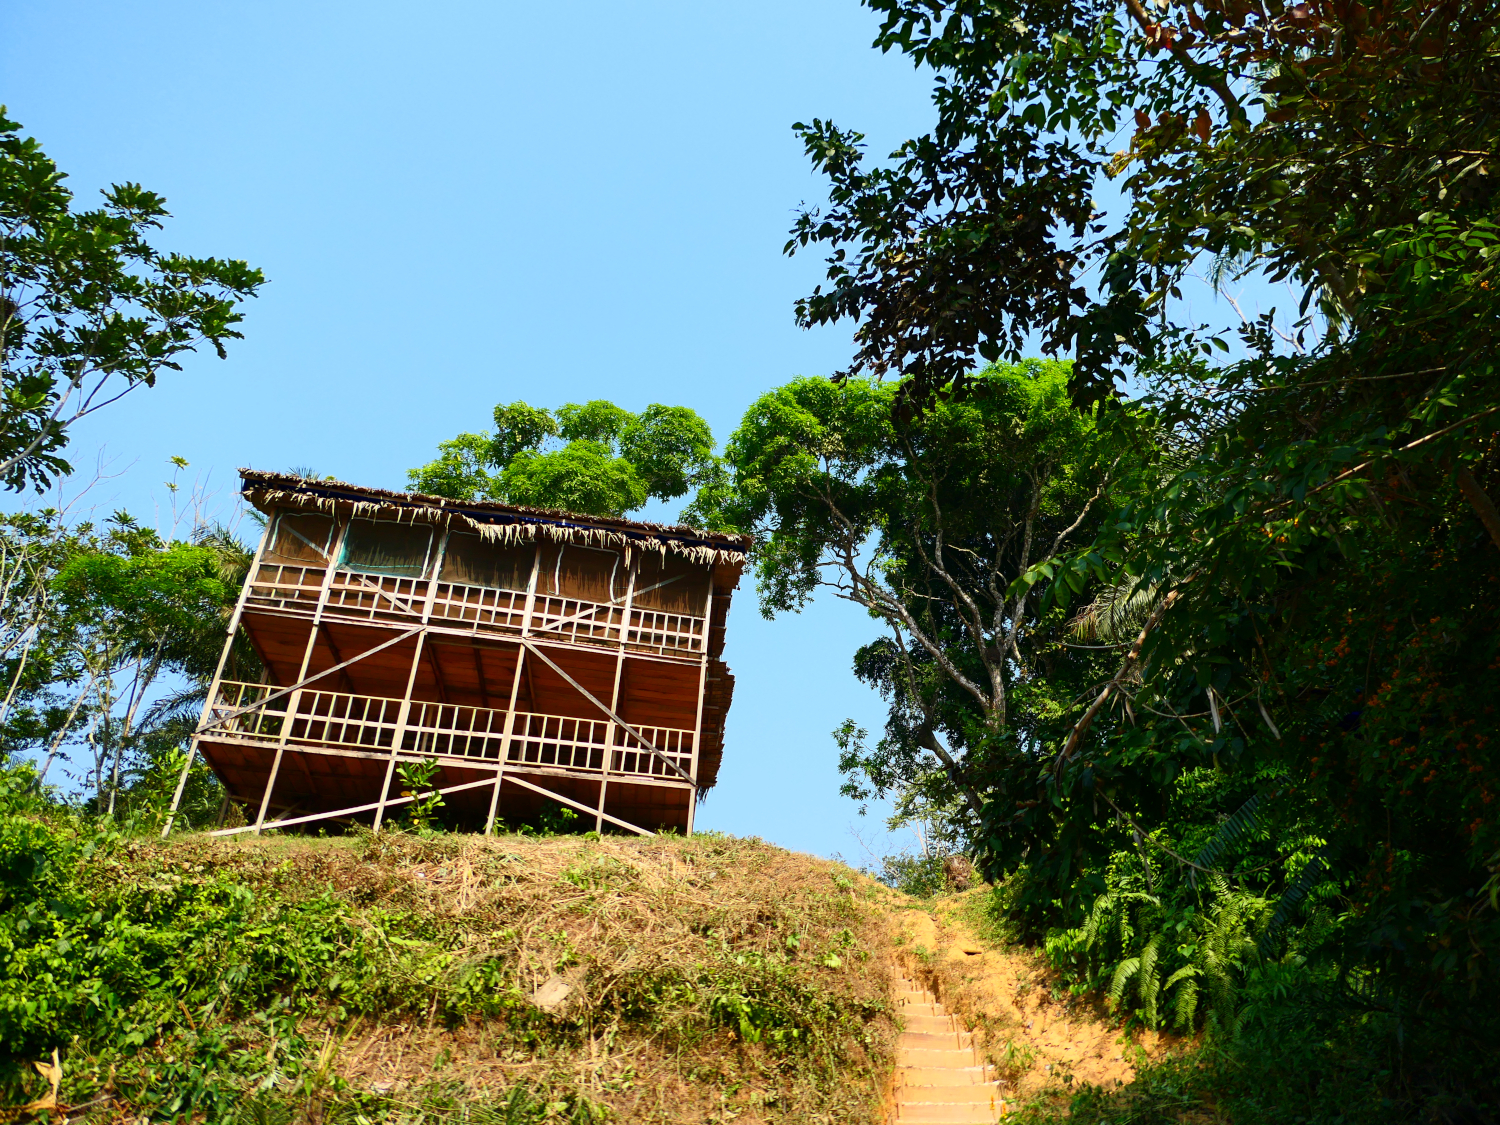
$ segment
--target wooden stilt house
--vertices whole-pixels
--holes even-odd
[[[716,782],[734,679],[721,659],[728,608],[745,560],[746,538],[617,519],[385,491],[242,469],[242,493],[268,519],[193,744],[246,813],[249,832],[337,818],[379,826],[403,804],[400,764],[430,759],[449,823],[491,831],[497,819],[527,820],[549,799],[572,808],[598,829],[692,831],[697,799]],[[235,678],[231,650],[241,628],[264,668],[253,681]]]

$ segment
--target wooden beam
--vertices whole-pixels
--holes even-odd
[[[512,740],[518,694],[525,663],[525,647],[518,647],[509,704],[504,722],[502,739],[484,833],[487,837],[492,834]],[[528,631],[531,615],[533,611],[541,557],[541,545],[539,540],[535,547],[532,570],[528,583],[527,597],[521,631],[523,638]]]
[[[277,745],[277,750],[262,798],[254,827],[256,834],[260,833],[276,783],[286,744],[291,732],[301,695],[301,684],[306,681],[309,663],[314,650],[319,631],[319,624],[328,599],[334,571],[330,566],[325,571],[298,675],[298,685],[278,694],[290,694],[290,699]],[[338,542],[342,543],[347,530],[347,524],[338,530]],[[261,701],[263,707],[266,701]]]
[[[696,782],[700,769],[700,753],[703,727],[707,672],[710,658],[710,638],[714,600],[714,587],[710,576],[709,590],[705,605],[705,626],[697,691],[697,702],[690,771],[695,783],[689,797],[686,834],[692,836],[698,792]]]
[[[540,647],[528,639],[522,638],[520,643],[555,671],[569,684],[634,738],[643,748],[656,757],[685,780],[693,782],[694,778],[659,750],[637,730],[591,693],[545,654]]]
[[[251,582],[259,565],[269,538],[271,522],[267,521],[227,628],[227,637],[218,662],[200,718],[199,730],[213,705],[225,665],[233,646],[247,600]],[[190,771],[198,749],[198,739],[195,733],[189,740],[189,750],[177,783],[161,835],[164,840],[172,829]]]
[[[378,833],[381,827],[388,793],[396,767],[397,756],[401,751],[410,710],[413,686],[421,660],[426,636],[425,632],[419,632],[405,691],[398,714],[397,724],[392,736],[392,746],[374,822],[373,830]]]
[[[511,782],[567,805],[586,813],[594,813],[594,809],[578,801],[529,782],[513,774],[508,777]],[[643,836],[654,837],[656,833],[607,814],[603,814],[603,819]]]
[[[325,819],[341,818],[376,809],[382,802],[372,802],[363,805],[290,819],[283,819],[264,824],[264,828],[284,828]],[[464,783],[459,785],[432,790],[410,796],[394,798],[384,802],[385,807],[408,804],[414,801],[435,795],[444,795],[492,784],[490,779],[486,778],[480,781]],[[227,836],[253,830],[253,825],[210,832],[210,836]]]
[[[631,623],[631,615],[633,611],[634,588],[639,568],[639,557],[632,557],[628,564],[627,587],[618,639],[611,702],[611,709],[619,711],[626,645]],[[614,750],[614,733],[612,728],[609,744],[605,749],[596,814],[596,831],[602,831],[605,804]],[[627,554],[632,556],[636,553],[627,548]]]

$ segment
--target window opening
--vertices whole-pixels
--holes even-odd
[[[399,577],[420,578],[425,574],[432,543],[432,529],[428,526],[362,519],[352,519],[347,527],[340,566],[345,570]]]
[[[536,553],[533,545],[499,547],[477,534],[453,532],[448,537],[439,572],[442,582],[514,591],[525,591],[529,584]]]
[[[335,527],[333,519],[327,516],[298,512],[282,511],[277,514],[271,540],[265,555],[265,561],[275,563],[308,564],[322,566],[327,565]]]

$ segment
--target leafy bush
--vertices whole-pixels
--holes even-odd
[[[287,1120],[292,1108],[332,1121],[444,1121],[461,1103],[465,1121],[600,1120],[600,1091],[580,1088],[568,1061],[616,1039],[664,1053],[662,1067],[704,1055],[720,1060],[730,1086],[742,1068],[779,1077],[782,1099],[811,1113],[870,1096],[849,1074],[865,1073],[890,1047],[883,977],[865,969],[864,943],[883,936],[854,900],[853,883],[761,845],[711,837],[647,842],[567,836],[492,840],[400,832],[324,841],[279,839],[230,843],[191,838],[167,846],[126,826],[49,803],[29,768],[0,769],[0,1057],[0,1104],[19,1104],[37,1093],[28,1061],[61,1051],[64,1101],[115,1100],[150,1119]],[[529,1066],[500,1097],[438,1083],[382,1093],[357,1088],[340,1068],[339,1043],[394,1023],[460,1036],[479,1025],[494,1049]],[[535,989],[550,977],[566,983],[566,1002],[543,1007]],[[692,908],[673,905],[686,892]]]

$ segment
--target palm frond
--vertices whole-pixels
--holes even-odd
[[[1193,859],[1194,868],[1190,869],[1188,874],[1189,884],[1196,890],[1199,868],[1214,868],[1232,846],[1254,828],[1257,822],[1257,812],[1262,794],[1256,792],[1241,807],[1224,822]]]
[[[1093,602],[1083,608],[1069,624],[1071,634],[1081,640],[1113,643],[1126,639],[1144,623],[1159,598],[1160,589],[1156,583],[1141,584],[1138,580],[1126,578],[1119,583],[1101,590]]]

